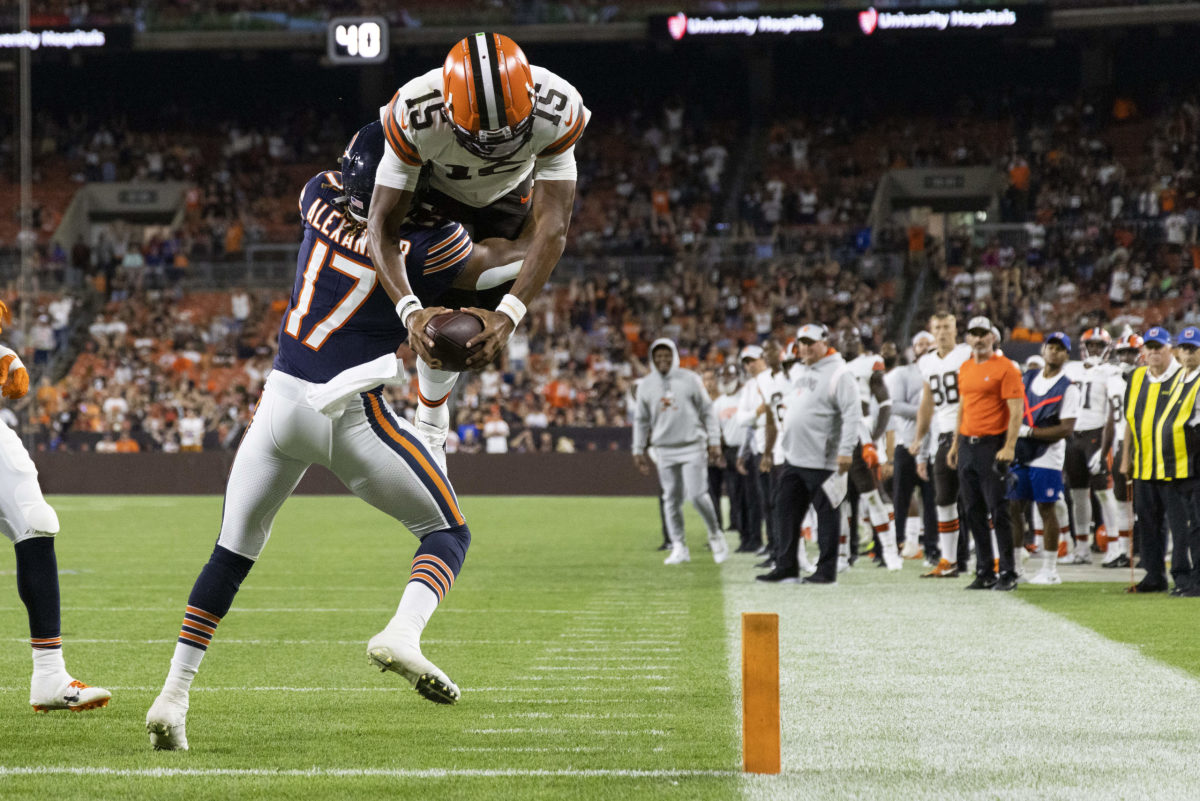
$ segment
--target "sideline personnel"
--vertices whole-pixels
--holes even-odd
[[[961,497],[967,524],[976,544],[976,577],[966,589],[995,589],[1006,591],[1015,590],[1017,579],[1004,477],[1013,459],[1023,411],[1024,386],[1015,363],[994,351],[995,339],[990,321],[985,317],[974,317],[968,323],[967,342],[971,349],[971,358],[962,364],[958,377],[960,397],[956,436],[947,457],[948,465],[958,471]],[[994,553],[988,522],[990,514],[999,553]],[[998,579],[994,567],[996,557],[999,561],[1000,575]]]

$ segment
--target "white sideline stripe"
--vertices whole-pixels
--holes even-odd
[[[411,689],[407,684],[398,683],[371,687],[273,686],[193,686],[190,692],[287,692],[292,693],[357,692],[393,692],[397,690],[407,691]],[[555,692],[584,692],[595,694],[599,691],[595,686],[533,685],[527,686],[474,687],[466,686],[461,689],[466,693],[483,693],[500,692],[504,693],[529,692],[545,694]],[[141,692],[159,692],[162,686],[134,686],[108,685],[105,689],[116,691]],[[17,687],[0,687],[0,694],[13,692],[28,693],[29,686]],[[652,686],[644,689],[666,692],[675,690],[670,686]],[[626,697],[626,693],[614,690],[614,696],[604,702],[608,703]],[[572,700],[568,703],[589,703],[587,700]],[[538,701],[509,701],[516,703],[535,703]]]
[[[518,734],[570,734],[579,733],[574,729],[535,727],[513,727],[509,728],[494,728],[464,729],[461,733],[476,735]],[[665,730],[657,729],[640,729],[638,730],[590,730],[585,733],[589,735],[614,736],[635,736],[646,735],[662,737],[668,734]]]
[[[1195,798],[1198,776],[1200,680],[1140,654],[1136,648],[1111,641],[1086,628],[1020,600],[1022,594],[1054,591],[1023,587],[1014,594],[963,591],[964,581],[921,582],[915,571],[885,575],[868,568],[842,574],[836,592],[805,587],[765,587],[723,570],[731,686],[741,687],[741,612],[779,612],[783,775],[742,778],[745,799],[895,798],[942,801],[949,798],[1000,799]]]
[[[663,713],[563,713],[541,712],[522,712],[518,713],[488,713],[477,716],[483,719],[525,718],[533,719],[538,718],[603,720],[612,719],[638,719],[651,718],[658,719],[663,717]],[[667,713],[668,716],[673,713]]]
[[[534,670],[555,671],[569,671],[584,670],[602,672],[631,673],[640,673],[647,670],[669,670],[674,666],[662,665],[608,666],[586,663],[564,666],[542,665],[535,665],[530,668]]]
[[[447,750],[453,752],[476,753],[497,752],[495,753],[593,753],[608,750],[607,747],[597,746],[551,747],[487,747],[477,746],[475,747],[453,747]]]
[[[366,649],[367,638],[356,640],[302,639],[226,639],[218,638],[220,645],[359,645]],[[536,640],[447,639],[422,639],[422,644],[461,645],[537,645],[544,641]],[[167,639],[85,639],[70,638],[65,642],[70,645],[77,644],[124,644],[128,645],[143,644],[175,644],[178,640],[178,636]],[[10,642],[29,643],[28,638],[10,638]]]
[[[375,614],[385,607],[348,608],[323,607],[319,608],[295,607],[244,608],[240,607],[232,607],[229,613],[269,613],[273,614],[286,613],[342,613]],[[508,614],[596,615],[601,613],[585,610],[549,609],[512,609],[480,608],[472,609],[450,608],[438,610],[439,614],[456,613],[473,614],[482,612]],[[124,612],[150,613],[169,612],[182,612],[182,605],[166,607],[108,607],[62,606],[62,611],[79,611],[113,613]],[[0,611],[12,612],[17,611],[25,611],[25,607],[0,606]]]
[[[573,675],[568,677],[547,675],[530,675],[525,678],[536,681],[559,680],[570,680],[611,681],[627,682],[637,678],[651,680],[665,680],[670,677],[659,674],[651,674],[641,675],[636,673],[629,676],[593,675],[589,674],[585,675]]]
[[[173,768],[124,769],[104,767],[53,766],[0,766],[0,777],[56,775],[105,776],[125,778],[228,777],[270,777],[341,778],[374,777],[419,779],[464,778],[688,778],[708,777],[721,778],[739,775],[734,770],[703,770],[573,769],[552,770],[546,769],[474,769],[452,768],[402,769],[380,768],[312,768],[305,769]]]

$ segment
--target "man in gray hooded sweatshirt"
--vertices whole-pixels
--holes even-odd
[[[652,448],[661,486],[668,531],[673,546],[664,564],[679,564],[691,560],[684,535],[683,501],[689,499],[705,523],[714,561],[721,564],[728,556],[729,552],[707,484],[707,462],[721,458],[720,431],[711,401],[697,373],[679,367],[678,351],[673,341],[663,338],[652,342],[650,353],[654,370],[637,384],[632,447],[636,466],[644,475],[649,473],[651,465],[646,449]]]

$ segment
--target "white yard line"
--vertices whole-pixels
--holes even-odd
[[[618,778],[651,779],[700,778],[709,777],[722,778],[737,775],[731,771],[703,770],[535,769],[470,769],[448,768],[406,769],[378,768],[309,768],[305,769],[229,768],[171,768],[121,769],[105,767],[67,766],[0,766],[0,777],[69,775],[93,777],[142,778],[172,778],[217,777],[251,778],[262,777],[341,778],[374,777],[406,779],[519,778]]]
[[[869,567],[852,570],[834,587],[757,585],[748,572],[724,571],[726,620],[730,644],[730,678],[741,696],[741,612],[779,612],[783,775],[743,777],[746,799],[902,798],[907,799],[1048,799],[1195,798],[1200,780],[1195,754],[1200,753],[1200,680],[1019,599],[1028,587],[1012,595],[963,591],[964,581],[919,581],[914,572],[888,576]]]

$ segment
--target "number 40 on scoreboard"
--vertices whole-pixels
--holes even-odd
[[[340,17],[331,19],[328,24],[327,37],[327,51],[330,61],[335,64],[363,64],[384,62],[388,56],[388,46],[389,28],[386,19],[379,17]]]

